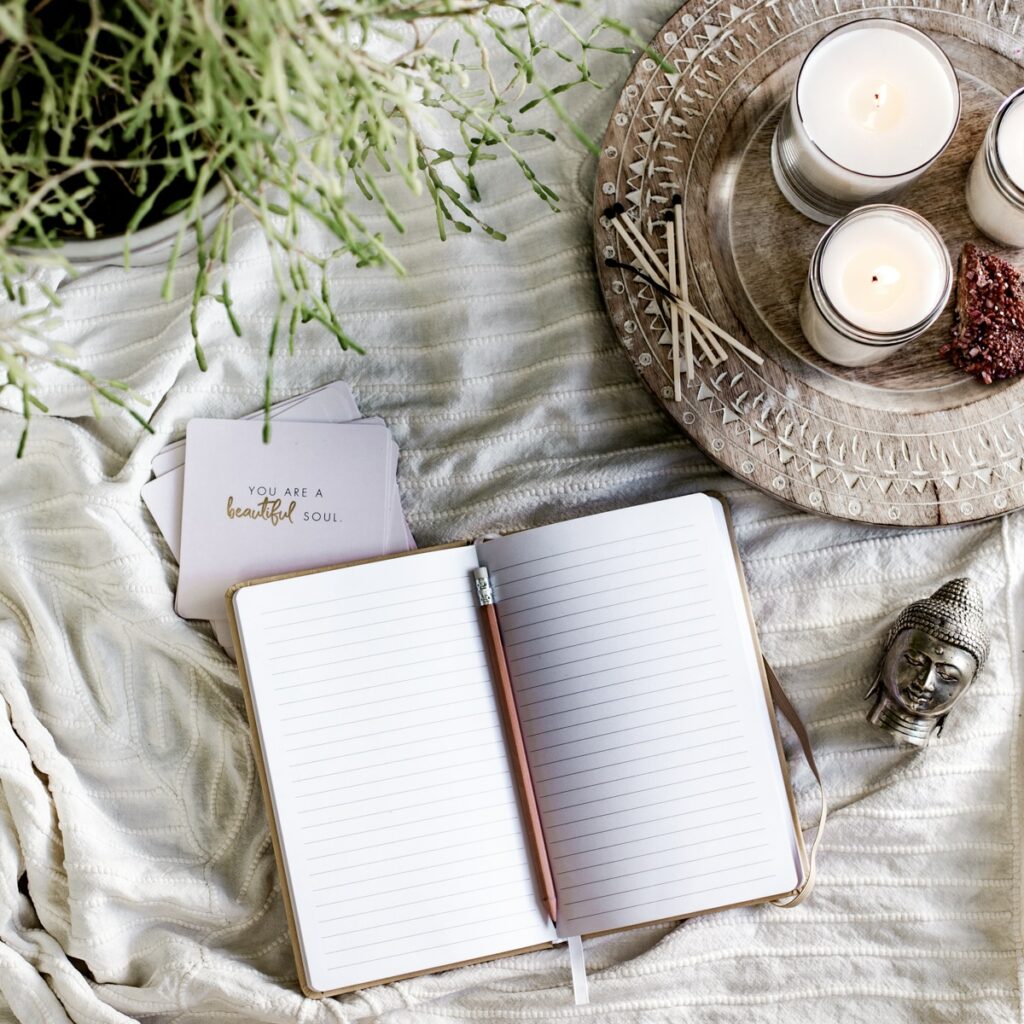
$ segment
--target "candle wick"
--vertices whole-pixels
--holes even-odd
[[[880,280],[879,279],[877,274],[873,274],[871,279],[872,283],[876,283]]]

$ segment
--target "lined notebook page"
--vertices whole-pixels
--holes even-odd
[[[723,510],[714,498],[692,495],[541,528],[477,545],[494,581],[500,620],[556,884],[559,935],[584,934],[678,916],[791,891],[798,883],[799,862],[793,823]]]
[[[325,992],[549,942],[554,932],[538,901],[478,617],[471,571],[478,565],[473,547],[460,547],[243,588],[233,598],[307,979],[311,988]]]

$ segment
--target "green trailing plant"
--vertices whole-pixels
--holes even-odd
[[[257,222],[266,238],[277,291],[276,316],[267,338],[265,397],[269,409],[274,358],[283,350],[293,351],[305,323],[329,331],[342,349],[360,349],[345,331],[328,291],[328,267],[339,258],[402,270],[383,235],[369,228],[358,212],[367,202],[383,210],[394,232],[403,232],[402,221],[381,186],[384,176],[397,176],[411,192],[428,194],[435,207],[438,235],[480,229],[500,240],[501,231],[477,217],[481,169],[501,151],[511,157],[539,199],[554,208],[559,198],[537,176],[519,147],[527,136],[555,137],[529,117],[536,106],[548,104],[584,146],[594,145],[566,115],[558,97],[573,87],[594,86],[589,61],[595,51],[628,53],[636,41],[627,26],[606,19],[582,34],[567,15],[575,0],[89,0],[9,0],[0,4],[0,271],[10,314],[0,322],[0,387],[18,391],[27,429],[32,410],[47,411],[36,395],[33,365],[42,360],[76,375],[92,389],[96,414],[104,402],[118,405],[148,427],[139,402],[122,382],[97,379],[76,364],[73,354],[50,342],[47,325],[59,303],[56,294],[28,292],[21,283],[35,264],[61,262],[64,240],[126,236],[126,265],[133,232],[175,214],[184,215],[168,256],[165,296],[187,241],[195,244],[191,321],[197,361],[206,368],[198,315],[202,303],[218,302],[235,333],[242,335],[226,266],[233,226],[241,215]],[[327,253],[306,249],[301,228],[305,220],[317,221],[335,243]],[[204,228],[199,202],[219,182],[227,192],[221,214]],[[428,140],[458,139],[443,149]],[[543,40],[567,39],[564,48]]]

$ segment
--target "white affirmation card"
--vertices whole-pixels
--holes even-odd
[[[252,709],[260,744],[300,954],[309,989],[327,992],[550,943],[555,933],[539,899],[513,781],[471,577],[478,564],[473,546],[462,546],[239,588],[233,598]]]
[[[349,422],[359,417],[360,413],[349,386],[339,381],[316,389],[306,394],[284,400],[271,406],[270,415],[271,420],[281,417],[287,420],[314,422]],[[183,467],[185,460],[185,438],[166,444],[151,461],[151,468],[155,476],[159,477],[176,467]],[[263,420],[264,410],[260,409],[239,418],[248,421]],[[304,415],[294,415],[298,409],[303,409]]]
[[[384,426],[341,424],[276,422],[271,442],[263,443],[261,422],[194,419],[188,424],[180,567],[175,610],[185,618],[209,619],[223,616],[225,591],[235,583],[269,575],[381,556],[385,550],[394,474],[390,434]]]
[[[578,519],[477,544],[490,573],[558,898],[558,932],[563,936],[610,930],[784,894],[798,887],[801,868],[797,835],[727,522],[721,503],[705,495],[693,495]]]
[[[174,558],[180,562],[185,469],[183,447],[181,464],[167,469],[159,476],[143,485],[141,492],[142,498],[161,532]],[[388,495],[389,504],[387,538],[381,555],[409,550],[415,547],[404,517],[395,480]],[[280,414],[281,422],[340,422],[333,420],[327,421],[307,418],[299,404],[293,403],[294,409],[283,410]],[[392,439],[389,449],[388,475],[393,476],[397,466],[399,451]],[[354,425],[366,426],[384,424],[378,417],[350,421]]]

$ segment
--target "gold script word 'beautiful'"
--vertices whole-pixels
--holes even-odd
[[[282,505],[281,499],[263,498],[259,504],[251,507],[235,506],[233,496],[228,496],[226,514],[229,519],[247,519],[269,521],[274,527],[284,522],[293,523],[293,515],[297,505],[296,501],[291,501],[286,510]]]

